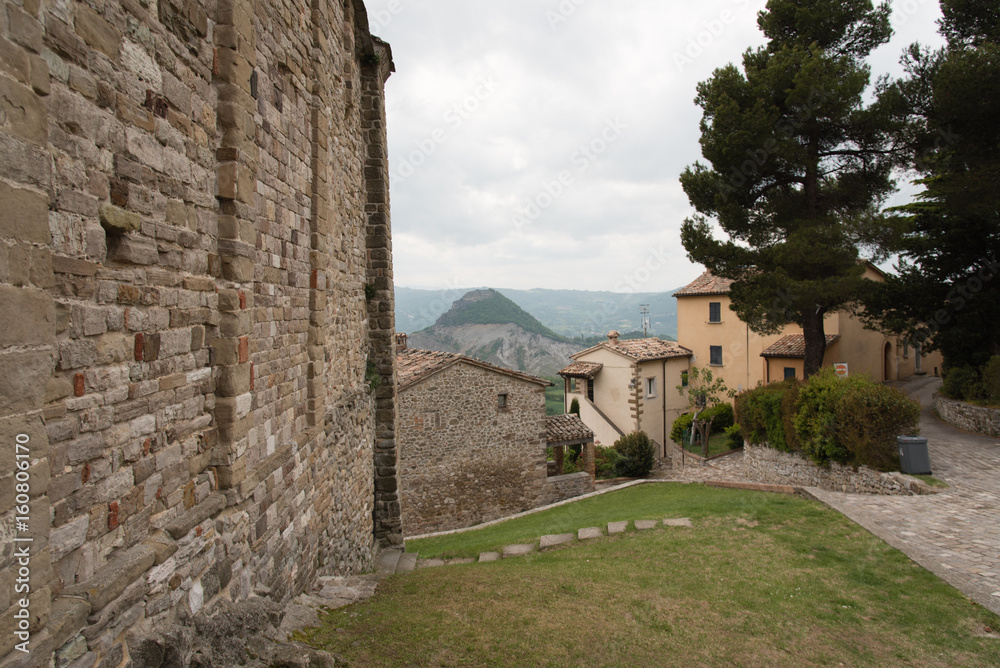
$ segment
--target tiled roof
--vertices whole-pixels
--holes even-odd
[[[576,362],[558,372],[561,376],[567,377],[586,378],[592,378],[603,368],[603,364],[588,362]]]
[[[790,358],[805,358],[805,337],[801,334],[792,334],[784,337],[761,353],[761,357]],[[826,335],[827,347],[839,340],[840,335]]]
[[[459,354],[408,348],[397,352],[397,371],[398,389],[402,391],[415,383],[456,363],[465,362],[492,371],[545,386],[553,385],[549,381],[509,369],[494,365]]]
[[[656,338],[619,340],[615,343],[608,341],[570,356],[574,359],[592,351],[603,348],[617,352],[637,362],[643,362],[682,357],[689,357],[693,355],[692,351],[672,341],[666,341]]]
[[[674,293],[674,297],[716,295],[724,295],[729,293],[730,287],[733,282],[732,280],[714,276],[709,270],[705,272],[688,285]]]
[[[574,414],[567,414],[563,415],[551,416],[546,417],[546,429],[547,443],[552,444],[565,443],[576,441],[589,441],[594,439],[594,432],[583,423],[580,417]]]

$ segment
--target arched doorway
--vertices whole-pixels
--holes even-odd
[[[892,361],[891,357],[892,347],[890,342],[886,342],[884,348],[884,376],[883,380],[886,381],[892,380]]]

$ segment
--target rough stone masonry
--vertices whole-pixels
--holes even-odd
[[[401,542],[395,435],[394,329],[384,84],[393,68],[390,47],[370,34],[363,0],[6,0],[0,21],[0,421],[0,665],[117,666],[130,663],[128,638],[160,625],[183,622],[219,599],[238,601],[265,589],[278,602],[288,601],[319,574],[350,574],[370,568],[380,548]]]

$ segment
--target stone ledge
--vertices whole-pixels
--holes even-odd
[[[217,514],[226,508],[226,497],[218,492],[210,495],[203,501],[189,510],[166,526],[165,531],[175,540],[182,538],[192,529],[205,520]]]
[[[716,481],[710,480],[705,482],[705,486],[712,487],[756,491],[761,491],[793,495],[800,491],[795,486],[755,483],[748,483],[724,481]]]
[[[943,420],[953,426],[971,432],[991,437],[1000,437],[1000,409],[988,408],[946,398],[935,394],[935,405],[938,413]]]
[[[90,603],[90,612],[97,612],[124,592],[127,587],[139,578],[156,563],[156,551],[143,543],[130,549],[121,556],[102,567],[87,581],[63,591],[65,595],[85,598]]]

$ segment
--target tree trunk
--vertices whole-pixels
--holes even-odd
[[[808,378],[822,368],[826,347],[826,341],[824,317],[826,312],[821,308],[806,314],[803,324],[803,331],[805,343],[804,377]]]

